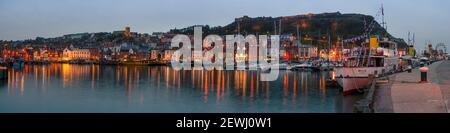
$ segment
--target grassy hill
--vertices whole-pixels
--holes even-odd
[[[207,25],[203,25],[203,29],[204,35],[211,34],[217,34],[221,35],[230,34],[235,34],[239,32],[242,34],[274,34],[276,29],[279,34],[279,24],[281,21],[281,34],[289,34],[296,35],[297,31],[297,26],[303,38],[307,38],[315,40],[326,37],[330,35],[333,40],[337,40],[338,37],[346,39],[362,35],[370,23],[375,23],[370,34],[373,35],[378,35],[391,38],[395,38],[386,31],[378,22],[374,21],[374,17],[372,16],[360,14],[342,14],[337,12],[335,13],[309,14],[292,16],[274,17],[259,17],[253,18],[246,16],[234,19],[235,21],[225,26],[211,27]],[[193,34],[193,26],[181,29],[172,29],[170,33]],[[406,43],[401,39],[395,39],[399,44],[400,47],[407,47]]]

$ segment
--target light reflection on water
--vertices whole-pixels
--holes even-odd
[[[125,66],[74,65],[68,64],[52,64],[47,66],[33,66],[27,65],[21,70],[9,69],[8,74],[8,80],[0,82],[0,112],[182,112],[305,112],[347,112],[347,106],[351,104],[345,101],[338,88],[326,88],[326,80],[331,73],[309,72],[281,71],[277,81],[260,81],[259,71],[209,71],[205,70],[189,71],[175,71],[169,67]]]

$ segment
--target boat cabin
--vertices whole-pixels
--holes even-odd
[[[344,62],[344,67],[383,67],[385,66],[384,59],[385,59],[384,56],[370,56],[369,58],[365,57],[350,57],[345,59]]]

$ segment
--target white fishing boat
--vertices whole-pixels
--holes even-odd
[[[344,63],[344,67],[337,67],[333,70],[336,74],[336,79],[338,83],[343,89],[344,95],[348,95],[358,91],[363,88],[368,87],[369,83],[369,75],[373,75],[376,77],[378,77],[395,72],[399,64],[399,57],[397,54],[397,45],[394,41],[385,40],[379,42],[378,48],[368,48],[370,47],[355,48],[352,52],[350,57],[345,58]],[[366,42],[361,46],[369,46]]]

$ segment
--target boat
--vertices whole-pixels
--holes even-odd
[[[0,80],[7,80],[8,78],[8,71],[7,67],[1,66],[0,67]]]
[[[384,39],[384,41],[380,41],[378,48],[368,48],[370,47],[355,48],[352,52],[351,56],[344,58],[344,67],[337,67],[333,69],[336,75],[336,79],[338,83],[343,89],[344,95],[349,95],[359,91],[361,89],[365,88],[369,86],[369,75],[373,75],[375,78],[390,74],[396,71],[400,60],[397,54],[397,43]],[[362,47],[363,46],[367,46],[367,43],[363,43]]]
[[[237,70],[247,70],[249,67],[246,65],[236,65],[235,68]]]
[[[316,68],[317,70],[324,71],[329,71],[333,70],[334,66],[332,63],[327,62],[323,62],[319,64]]]
[[[142,60],[140,61],[123,61],[118,63],[121,65],[133,65],[144,66],[152,64],[152,62],[148,60]]]
[[[343,67],[345,65],[341,62],[336,62],[335,67]]]
[[[287,62],[283,62],[276,64],[272,64],[275,66],[271,68],[278,68],[278,70],[291,70],[292,68],[292,66]]]
[[[429,65],[430,63],[430,62],[429,58],[425,57],[421,57],[419,60],[421,65],[422,64]]]
[[[304,63],[296,65],[294,65],[294,69],[297,70],[312,70],[314,67],[312,63],[310,62],[304,62]]]
[[[25,64],[25,60],[21,59],[15,59],[14,61],[13,59],[12,65],[14,66],[11,66],[15,69],[19,69],[24,68]]]

